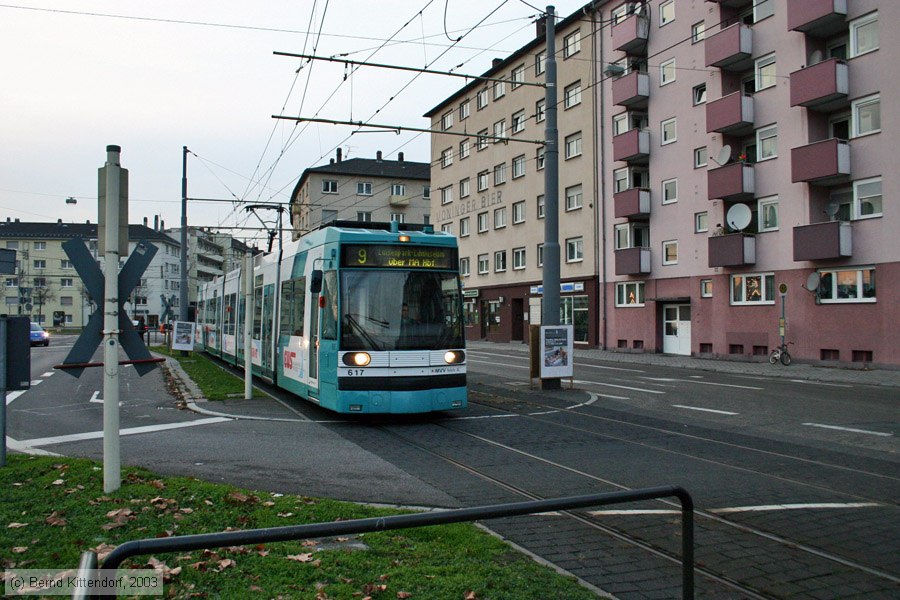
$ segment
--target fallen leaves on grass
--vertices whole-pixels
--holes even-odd
[[[67,525],[67,522],[65,518],[61,517],[57,511],[53,511],[45,520],[45,523],[51,526],[63,527]]]
[[[7,528],[9,528],[13,529],[25,527],[29,525],[29,523],[12,522],[7,525]]]

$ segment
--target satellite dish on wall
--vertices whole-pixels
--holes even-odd
[[[828,203],[825,209],[826,214],[833,220],[834,220],[840,208],[840,204],[836,201],[832,201]]]
[[[822,62],[823,57],[823,53],[819,50],[814,50],[811,54],[809,58],[809,66],[812,66]]]
[[[819,286],[820,280],[820,275],[816,272],[812,272],[809,276],[806,282],[806,289],[811,292],[816,292]]]
[[[724,145],[713,160],[722,167],[730,160],[731,154],[731,145]]]
[[[740,231],[744,229],[750,224],[752,217],[752,213],[750,208],[746,204],[738,203],[730,207],[726,215],[726,221],[733,230]]]

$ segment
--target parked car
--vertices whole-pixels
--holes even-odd
[[[50,333],[46,331],[37,323],[31,321],[30,326],[30,342],[31,346],[43,345],[44,347],[49,346]]]
[[[142,335],[147,332],[148,328],[143,318],[139,318],[135,320],[132,320],[132,323],[136,329],[139,334]]]

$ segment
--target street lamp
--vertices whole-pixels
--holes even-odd
[[[66,204],[73,205],[77,204],[77,200],[75,197],[71,196],[65,200]]]

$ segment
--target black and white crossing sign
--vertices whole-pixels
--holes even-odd
[[[156,367],[152,357],[124,309],[124,304],[159,249],[145,240],[141,240],[129,257],[124,266],[118,274],[118,324],[120,344],[133,363],[136,371],[142,376]],[[86,289],[96,304],[102,307],[105,287],[104,276],[83,240],[77,237],[61,244],[82,280]],[[103,310],[97,310],[90,316],[89,321],[62,365],[83,365],[89,362],[102,340]],[[67,367],[62,370],[76,377],[80,376],[85,367]]]

